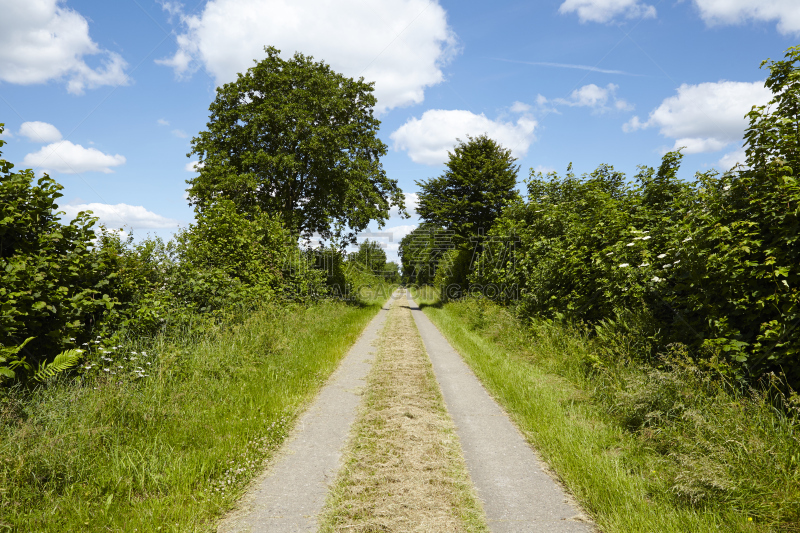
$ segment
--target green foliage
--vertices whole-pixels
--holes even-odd
[[[0,390],[0,521],[9,531],[52,533],[87,531],[205,531],[236,502],[253,478],[260,474],[288,433],[303,406],[308,404],[366,325],[387,299],[355,305],[326,300],[302,304],[269,302],[248,311],[239,323],[209,324],[202,332],[186,327],[178,335],[157,335],[155,343],[140,335],[121,340],[115,349],[86,353],[85,366],[100,365],[98,378],[55,379],[34,388],[12,387]]]
[[[673,343],[686,344],[695,358],[720,361],[736,380],[754,379],[769,371],[786,372],[791,383],[800,383],[800,229],[800,187],[795,179],[800,168],[797,127],[800,116],[800,47],[790,48],[786,60],[766,63],[771,71],[766,84],[776,95],[768,106],[756,107],[748,114],[750,125],[745,136],[747,164],[721,176],[713,171],[698,174],[692,184],[677,179],[681,153],[666,153],[658,170],[641,166],[634,186],[626,186],[623,175],[604,165],[583,178],[534,175],[528,182],[528,203],[510,204],[489,235],[500,242],[512,235],[520,240],[509,261],[500,265],[481,260],[471,281],[478,283],[517,283],[523,293],[517,308],[524,316],[563,317],[595,324],[598,332],[625,324],[633,328],[628,332],[641,338],[638,357],[655,357]]]
[[[488,232],[506,204],[518,196],[515,190],[518,169],[510,149],[506,149],[485,135],[474,138],[468,136],[466,142],[460,140],[450,155],[444,175],[416,184],[421,188],[417,210],[421,218],[431,225],[453,231],[462,242],[470,237]]]
[[[442,258],[443,254],[454,247],[453,238],[453,233],[424,222],[400,240],[398,253],[401,260],[401,275],[404,282],[420,286],[433,283],[437,266]]]
[[[265,48],[268,56],[235,80],[217,89],[217,97],[210,107],[209,127],[192,140],[192,154],[198,154],[201,165],[199,176],[191,180],[190,199],[201,213],[222,198],[230,199],[241,213],[255,214],[258,210],[279,216],[291,233],[308,236],[317,232],[324,238],[351,240],[374,219],[382,226],[392,205],[404,208],[404,198],[395,180],[387,179],[379,158],[386,154],[386,145],[376,137],[380,122],[373,115],[374,97],[372,84],[348,78],[331,70],[329,66],[298,53],[288,60],[281,59],[279,49]]]
[[[28,363],[34,366],[52,355],[87,339],[91,328],[103,314],[115,305],[108,288],[116,274],[104,255],[93,250],[92,241],[96,236],[92,228],[95,221],[88,212],[80,212],[68,225],[60,221],[56,202],[63,187],[46,175],[34,182],[34,171],[12,172],[13,164],[0,158],[0,272],[0,345],[10,346],[19,344],[24,338],[35,337],[24,349]]]
[[[62,352],[55,356],[52,361],[40,363],[39,369],[34,373],[33,378],[37,381],[42,382],[54,377],[59,374],[76,366],[83,356],[83,350],[71,349]]]
[[[378,242],[366,240],[359,245],[359,249],[355,252],[351,253],[348,259],[349,263],[356,268],[360,268],[373,274],[383,276],[386,269],[386,253]]]
[[[639,337],[627,334],[633,326],[621,323],[631,317],[620,317],[616,326],[604,329],[603,335],[587,335],[587,328],[566,322],[537,319],[522,320],[507,309],[483,299],[468,298],[438,306],[421,296],[417,301],[464,358],[580,502],[589,510],[600,529],[607,532],[792,531],[800,518],[800,471],[797,467],[800,429],[800,397],[772,374],[746,388],[728,380],[715,369],[690,360],[684,346],[670,346],[660,365],[636,364]]]
[[[32,368],[26,361],[26,356],[20,356],[19,353],[34,337],[30,337],[21,344],[17,346],[12,346],[6,347],[0,346],[0,384],[7,379],[15,380],[17,368],[27,372]]]

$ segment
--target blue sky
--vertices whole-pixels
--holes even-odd
[[[151,233],[166,236],[191,222],[194,215],[185,198],[186,180],[194,175],[187,155],[191,138],[204,128],[216,88],[263,57],[263,46],[274,45],[287,56],[299,51],[325,61],[343,74],[375,81],[382,138],[391,149],[383,162],[388,175],[398,180],[413,207],[415,181],[441,175],[447,152],[459,138],[486,133],[512,149],[520,165],[520,181],[532,168],[563,173],[570,161],[579,175],[607,162],[630,176],[640,164],[656,166],[665,150],[686,145],[683,178],[713,167],[723,171],[740,159],[745,111],[768,100],[761,60],[779,57],[800,38],[800,3],[795,0],[564,0],[487,2],[436,0],[213,0],[190,1],[0,0],[0,122],[5,122],[3,157],[20,167],[46,171],[64,186],[62,208],[70,215],[89,207],[109,226],[124,226],[138,237]],[[382,231],[390,258],[395,258],[396,242],[418,222],[394,217]]]

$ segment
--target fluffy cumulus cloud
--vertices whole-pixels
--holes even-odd
[[[609,110],[611,105],[618,110],[631,110],[633,106],[623,99],[617,98],[615,95],[618,86],[614,84],[609,84],[605,87],[600,87],[594,84],[588,84],[577,89],[572,92],[569,98],[562,98],[551,100],[555,104],[566,105],[576,107],[588,107],[600,112]],[[538,100],[540,105],[546,104],[547,100],[542,97]]]
[[[416,210],[418,203],[418,193],[404,193],[405,199],[405,204],[406,210],[411,217],[416,217]],[[393,206],[389,211],[389,215],[390,219],[395,218],[399,220],[403,220],[401,216],[398,208]]]
[[[593,22],[606,23],[621,18],[655,18],[656,10],[654,6],[643,3],[638,0],[564,0],[558,11],[563,14],[577,13],[580,22]]]
[[[742,24],[751,20],[755,21],[770,22],[777,21],[777,29],[784,34],[800,34],[800,3],[796,0],[693,0],[701,17],[708,25],[721,25]]]
[[[30,122],[24,122],[20,127],[19,134],[27,138],[33,142],[46,143],[50,143],[61,140],[62,136],[59,130],[51,124],[37,121],[32,121]]]
[[[93,171],[107,173],[113,172],[112,168],[126,163],[126,158],[118,154],[114,155],[106,154],[94,148],[86,148],[66,140],[52,143],[43,147],[38,151],[26,155],[22,163],[26,166],[51,172],[55,171],[66,174],[73,174]]]
[[[703,83],[696,85],[683,84],[677,89],[677,94],[664,100],[661,105],[651,112],[647,121],[642,121],[636,116],[623,126],[624,131],[632,131],[652,127],[658,127],[662,135],[675,140],[673,148],[686,147],[685,153],[697,153],[718,151],[735,142],[740,142],[747,124],[744,115],[755,105],[764,105],[769,101],[772,95],[762,82],[743,82],[722,81],[715,83]]]
[[[467,135],[477,136],[485,133],[506,148],[511,149],[516,157],[524,157],[530,145],[535,139],[534,133],[537,123],[530,115],[524,114],[514,122],[494,121],[482,114],[478,115],[466,110],[428,110],[419,118],[412,118],[390,135],[396,150],[405,150],[413,162],[431,165],[438,165],[448,161],[448,152],[453,149],[458,139],[465,140]]]
[[[737,164],[744,164],[746,160],[746,155],[744,149],[740,148],[726,154],[719,160],[718,165],[723,171],[727,171],[733,167]]]
[[[66,219],[73,219],[80,211],[92,211],[94,216],[98,217],[100,223],[105,225],[109,228],[120,228],[124,226],[133,229],[147,229],[174,228],[178,226],[179,222],[154,213],[141,206],[135,206],[122,203],[118,204],[88,203],[81,204],[71,204],[59,207],[59,211],[64,211]]]
[[[18,84],[44,83],[50,80],[66,80],[69,93],[80,94],[87,88],[94,88],[105,85],[125,85],[130,80],[125,73],[126,63],[119,54],[102,49],[90,38],[88,21],[77,12],[65,6],[61,0],[0,0],[0,81]],[[97,54],[102,57],[100,68],[91,68],[83,58]]]
[[[447,23],[446,13],[436,0],[340,0],[333,2],[314,0],[280,0],[273,2],[258,0],[209,0],[200,15],[179,15],[185,31],[178,36],[178,49],[173,56],[157,62],[173,67],[177,75],[186,76],[201,66],[221,84],[235,80],[237,74],[253,66],[253,60],[265,57],[263,47],[268,44],[280,48],[285,58],[297,51],[328,63],[335,70],[351,77],[363,76],[366,81],[374,81],[379,112],[399,106],[423,102],[425,88],[444,81],[442,67],[456,51],[456,38]],[[169,4],[170,12],[175,11],[176,5]]]
[[[199,161],[189,161],[183,169],[187,172],[199,172],[202,167],[203,169],[203,165],[204,164]]]

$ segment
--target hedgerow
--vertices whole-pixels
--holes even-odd
[[[611,166],[603,165],[593,173],[577,178],[569,169],[567,175],[532,173],[527,182],[528,200],[510,203],[489,233],[484,252],[471,275],[471,284],[518,285],[521,299],[513,303],[522,316],[573,319],[599,327],[622,329],[638,338],[638,356],[645,359],[657,358],[676,342],[685,345],[695,357],[740,380],[751,380],[770,372],[784,372],[791,383],[800,383],[800,222],[800,188],[796,179],[800,168],[800,46],[788,49],[785,60],[761,63],[771,71],[765,85],[775,94],[769,105],[752,108],[744,141],[747,162],[721,174],[713,170],[697,174],[691,183],[678,180],[681,151],[666,153],[659,168],[641,167],[631,183]]]

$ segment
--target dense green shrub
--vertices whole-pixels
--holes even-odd
[[[687,345],[694,356],[723,363],[737,379],[755,378],[769,371],[786,372],[791,383],[800,383],[800,240],[800,188],[796,179],[800,168],[800,139],[797,126],[800,115],[800,46],[788,50],[785,61],[765,62],[771,71],[766,83],[775,96],[768,106],[753,108],[745,140],[747,163],[722,175],[714,171],[697,174],[692,184],[677,179],[681,152],[666,153],[658,170],[641,166],[633,184],[627,184],[623,175],[604,165],[586,177],[533,174],[528,181],[528,200],[509,205],[490,232],[486,247],[507,248],[507,253],[483,254],[469,280],[475,284],[518,284],[521,296],[516,305],[522,316],[563,317],[641,336],[639,356],[654,357],[675,342]]]
[[[95,234],[92,228],[96,220],[87,212],[80,212],[74,221],[67,223],[60,222],[56,203],[62,187],[46,174],[36,181],[32,170],[12,172],[13,164],[0,158],[0,296],[0,346],[17,346],[29,338],[33,338],[20,353],[32,367],[67,348],[86,341],[93,327],[104,312],[113,307],[115,302],[107,288],[117,274],[107,257],[95,251],[92,244]]]

